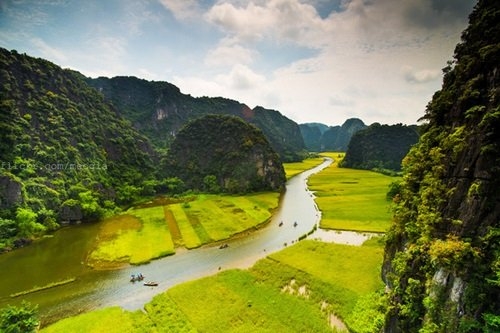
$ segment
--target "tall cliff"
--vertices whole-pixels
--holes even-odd
[[[479,0],[469,19],[469,25],[462,35],[462,41],[456,47],[453,61],[445,68],[442,89],[434,94],[424,117],[428,122],[418,144],[409,152],[404,161],[404,179],[401,192],[395,199],[396,205],[393,225],[387,236],[383,275],[389,290],[390,305],[385,332],[500,332],[500,85],[500,2],[496,0]]]

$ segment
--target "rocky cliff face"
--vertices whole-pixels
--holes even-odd
[[[22,193],[22,184],[18,181],[14,180],[12,176],[6,175],[0,175],[0,209],[3,208],[3,209],[11,207],[17,205],[21,204],[23,200]]]
[[[417,146],[413,148],[404,160],[404,181],[401,193],[396,198],[394,224],[388,234],[383,272],[384,278],[388,286],[391,305],[386,324],[385,332],[500,332],[500,85],[500,75],[498,59],[500,59],[500,1],[483,0],[478,2],[471,16],[469,25],[455,51],[455,59],[446,69],[442,89],[435,93],[424,118],[429,120]]]

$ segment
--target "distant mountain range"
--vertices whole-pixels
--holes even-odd
[[[306,148],[310,151],[320,152],[325,151],[346,151],[351,137],[358,131],[367,127],[362,120],[355,118],[347,119],[342,126],[330,126],[320,123],[305,123],[299,125]]]
[[[219,97],[194,97],[181,93],[179,88],[167,82],[148,81],[134,77],[89,78],[76,71],[62,68],[48,61],[0,48],[0,249],[10,247],[14,239],[27,239],[48,229],[54,229],[62,222],[97,220],[121,206],[127,205],[145,196],[179,193],[190,188],[207,189],[198,183],[209,181],[223,192],[248,191],[281,188],[283,179],[282,170],[277,164],[286,161],[299,161],[305,157],[307,150],[320,151],[345,151],[352,136],[366,126],[360,119],[349,119],[341,126],[331,127],[317,123],[299,125],[279,112],[258,106],[252,109],[237,101]],[[233,116],[259,129],[265,139],[237,122],[233,122],[235,127],[225,132],[231,138],[209,135],[210,130],[203,132],[207,139],[200,139],[201,133],[182,132],[190,123],[208,115],[218,115],[219,118],[203,118],[212,122],[225,121],[222,116]],[[189,149],[199,154],[205,162],[217,165],[198,174],[182,168],[183,153]],[[204,148],[215,146],[214,154],[225,151],[239,159],[232,162],[225,161],[235,169],[222,174],[221,162],[210,160]],[[181,132],[184,140],[176,146],[172,146]],[[177,155],[168,155],[170,148],[185,147],[175,151]],[[187,131],[198,131],[204,126],[190,126]],[[251,164],[238,164],[246,158]],[[196,156],[190,155],[190,163],[196,160]],[[215,144],[206,140],[223,140]],[[257,175],[250,172],[253,167],[258,171]],[[240,135],[247,135],[242,142]],[[262,173],[264,169],[273,173]]]

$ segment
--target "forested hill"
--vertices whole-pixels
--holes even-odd
[[[166,150],[181,127],[191,120],[213,113],[236,115],[247,124],[252,123],[261,128],[274,150],[252,147],[254,154],[273,157],[271,164],[278,169],[282,160],[299,160],[305,148],[298,125],[278,112],[258,107],[252,109],[236,101],[220,98],[195,98],[181,93],[177,87],[165,82],[150,82],[136,78],[88,79],[78,72],[62,68],[48,61],[0,48],[0,251],[22,245],[26,241],[58,227],[60,223],[96,220],[144,196],[178,193],[189,189],[184,185],[195,184],[191,179],[180,180],[176,174],[164,169]],[[280,189],[281,181],[269,181],[267,186],[259,186],[270,180],[264,177],[262,184],[257,184],[261,179],[257,177],[243,190],[266,189]],[[231,181],[245,183],[247,174],[241,170],[240,177],[231,177]],[[206,148],[207,141],[199,140],[193,150]],[[257,158],[252,160],[256,164],[263,162]],[[219,148],[224,148],[224,142],[219,142]],[[94,83],[99,89],[90,86],[89,82]],[[249,147],[241,145],[242,152]],[[231,151],[235,157],[239,151]],[[274,151],[282,154],[280,159]]]
[[[311,151],[321,152],[322,151],[346,151],[349,143],[353,135],[358,131],[366,127],[363,121],[357,118],[349,118],[340,126],[329,126],[318,123],[305,123],[299,125],[304,141],[306,148]]]
[[[283,189],[286,179],[284,170],[279,157],[274,151],[260,129],[235,116],[223,115],[207,115],[191,121],[179,131],[169,150],[166,162],[167,177],[179,177],[188,187],[208,192],[215,192],[244,193],[253,191],[278,190]]]
[[[353,135],[348,145],[345,157],[342,162],[343,167],[373,170],[372,169],[400,171],[402,161],[405,156],[413,145],[418,141],[419,137],[417,126],[408,126],[400,124],[394,125],[383,125],[375,123],[368,127],[357,132]]]
[[[462,35],[462,41],[455,49],[454,59],[444,70],[442,89],[434,94],[424,117],[428,122],[419,141],[404,160],[404,176],[401,192],[396,198],[394,225],[387,234],[384,268],[384,277],[389,287],[390,307],[386,324],[386,332],[500,332],[500,67],[500,2],[496,0],[479,0],[469,19],[469,25]]]
[[[57,221],[98,219],[105,209],[113,209],[115,202],[127,201],[127,187],[141,185],[146,177],[153,175],[155,154],[147,139],[140,134],[94,89],[87,85],[82,75],[70,70],[64,70],[50,62],[0,48],[0,238],[0,249],[9,239],[27,237],[47,229],[57,227]]]
[[[280,112],[259,107],[250,108],[246,105],[234,100],[218,97],[203,97],[197,98],[184,94],[175,86],[167,82],[155,81],[148,81],[134,77],[117,77],[109,78],[101,77],[96,79],[87,79],[88,83],[103,93],[106,99],[119,109],[122,115],[131,121],[135,128],[150,139],[156,147],[163,148],[168,147],[181,127],[188,121],[207,114],[222,114],[238,116],[246,121],[255,125],[263,131],[275,151],[279,153],[283,161],[295,161],[301,159],[305,148],[298,124],[284,116]]]

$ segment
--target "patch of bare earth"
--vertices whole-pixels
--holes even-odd
[[[328,322],[330,326],[336,330],[336,332],[349,332],[347,327],[342,320],[330,311],[330,304],[325,301],[322,301],[320,308],[322,312],[326,313]],[[310,296],[310,291],[305,284],[300,286],[297,283],[295,279],[291,279],[289,283],[282,287],[281,291],[288,294],[306,298],[307,300]]]

